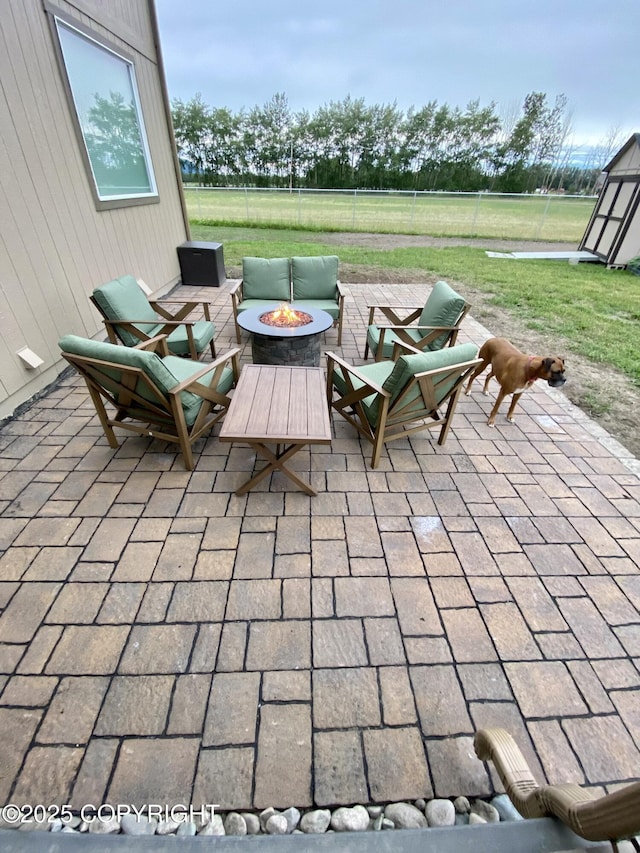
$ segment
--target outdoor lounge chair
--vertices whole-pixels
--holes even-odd
[[[396,359],[377,362],[359,367],[352,366],[333,353],[327,353],[328,374],[327,379],[327,393],[329,405],[350,423],[367,440],[373,444],[371,467],[377,466],[384,443],[406,437],[420,430],[439,428],[438,444],[442,445],[446,440],[464,381],[480,362],[477,358],[477,347],[473,344],[464,344],[433,352],[421,352],[398,342],[394,355]],[[443,416],[440,411],[446,404],[446,411]]]
[[[444,281],[438,281],[432,289],[424,307],[407,308],[411,313],[403,319],[395,312],[399,309],[389,306],[370,306],[366,344],[364,354],[366,360],[370,348],[377,361],[392,357],[394,343],[402,341],[418,349],[433,351],[456,344],[460,324],[470,309],[470,305]],[[376,310],[383,314],[387,322],[382,324],[374,324]]]
[[[236,347],[208,364],[169,355],[166,336],[159,336],[132,347],[91,340],[73,335],[66,335],[59,342],[63,357],[78,370],[85,380],[104,432],[112,448],[119,447],[113,427],[119,427],[142,436],[147,436],[179,444],[186,469],[191,471],[194,465],[192,445],[223,417],[231,401],[228,393],[237,381],[239,374],[237,355],[239,351]],[[104,401],[116,410],[109,415]]]
[[[215,359],[215,347],[214,343],[215,325],[211,322],[208,302],[169,300],[149,301],[133,275],[124,275],[94,289],[90,299],[103,317],[109,339],[115,344],[119,339],[125,346],[132,346],[160,335],[167,335],[167,347],[172,353],[197,360],[209,345]],[[205,319],[188,319],[201,305]],[[173,312],[167,306],[173,306]]]
[[[339,260],[337,256],[311,256],[288,258],[273,258],[243,257],[242,262],[242,280],[231,289],[232,307],[236,331],[236,341],[241,344],[241,331],[238,321],[238,314],[250,308],[272,307],[276,304],[286,302],[301,310],[305,307],[323,310],[329,313],[338,329],[338,345],[341,345],[344,294],[338,279]]]

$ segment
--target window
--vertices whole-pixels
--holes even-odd
[[[65,71],[79,131],[95,191],[98,208],[157,201],[157,191],[138,94],[134,67],[132,61],[54,14],[55,29],[59,43],[62,63]]]

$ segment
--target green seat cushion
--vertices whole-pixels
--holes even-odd
[[[195,374],[205,366],[201,363],[172,356],[161,358],[154,352],[104,342],[94,341],[73,335],[66,335],[58,342],[62,351],[84,357],[108,362],[114,366],[104,372],[117,382],[123,378],[117,366],[138,368],[144,372],[164,395],[181,382]],[[180,395],[187,423],[191,425],[194,421],[203,402],[199,396],[184,390]],[[154,401],[158,399],[142,381],[135,391],[147,400]],[[206,374],[200,381],[205,385],[207,381]],[[223,385],[228,381],[223,377]],[[114,391],[113,385],[109,390]]]
[[[381,361],[356,368],[371,381],[380,386],[384,386],[384,384],[393,370],[395,365],[392,361]],[[374,392],[361,401],[367,419],[370,424],[376,424],[380,403],[379,395]],[[333,384],[342,396],[349,390],[342,369],[336,366],[333,373]],[[361,389],[365,384],[357,377],[351,374],[349,376],[355,390]]]
[[[302,301],[311,299],[316,300],[337,300],[337,285],[339,260],[337,256],[315,256],[311,257],[292,257],[291,261],[292,281],[293,290],[292,295],[293,300]]]
[[[195,322],[192,328],[195,347],[197,352],[200,353],[207,347],[214,336],[215,332],[215,326],[212,322],[204,320],[200,320]],[[171,351],[179,355],[186,355],[190,354],[187,329],[184,325],[180,325],[173,330],[168,336],[167,341],[168,346]],[[161,324],[158,328],[162,328]]]
[[[444,281],[437,281],[433,287],[418,321],[418,326],[436,326],[451,327],[456,326],[465,305],[465,300],[458,294]],[[449,333],[444,333],[430,343],[427,348],[432,351],[441,349],[446,342]]]
[[[238,305],[238,313],[252,308],[268,310],[272,310],[282,303],[277,302],[272,299],[250,299],[246,300],[244,298]]]
[[[322,310],[329,314],[336,321],[339,317],[339,307],[335,300],[335,299],[328,300],[322,299],[304,299],[299,301],[295,301],[291,303],[292,308],[297,308],[303,311],[305,306],[313,309]]]
[[[94,289],[93,296],[106,318],[112,321],[123,320],[143,321],[148,320],[149,324],[142,322],[135,322],[135,326],[151,338],[159,328],[158,317],[134,277],[130,275],[126,275],[109,282]],[[134,346],[141,341],[132,334],[125,330],[119,330],[123,342],[128,346]]]
[[[290,266],[288,258],[275,258],[269,259],[253,257],[245,257],[242,259],[243,277],[242,294],[244,299],[261,299],[275,301],[290,301],[291,297],[290,278]]]
[[[393,357],[393,350],[395,342],[401,340],[395,332],[386,329],[384,334],[383,351],[383,358],[390,359]],[[377,355],[378,351],[379,341],[381,332],[378,326],[373,325],[368,327],[367,338],[370,347],[373,353]],[[424,335],[414,328],[407,327],[406,332],[411,339],[417,343]]]

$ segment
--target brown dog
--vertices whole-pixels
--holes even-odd
[[[524,355],[505,338],[491,338],[481,346],[478,357],[483,360],[471,376],[465,390],[468,396],[473,382],[490,364],[490,371],[484,384],[483,393],[487,395],[490,379],[495,376],[501,388],[488,419],[488,425],[493,426],[500,405],[507,394],[513,394],[507,417],[508,421],[513,421],[513,413],[520,397],[537,379],[545,379],[551,387],[560,387],[566,382],[564,360],[558,356],[545,357]]]

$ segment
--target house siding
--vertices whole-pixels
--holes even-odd
[[[176,247],[188,236],[154,43],[151,0],[78,0],[55,3],[59,11],[122,50],[134,61],[142,109],[160,202],[98,211],[95,205],[58,62],[47,15],[42,0],[9,0],[0,17],[0,320],[0,419],[9,416],[13,410],[55,379],[65,367],[56,342],[68,332],[90,337],[102,335],[102,323],[88,296],[96,285],[127,272],[143,279],[155,293],[163,293],[180,279]],[[15,353],[27,346],[44,360],[42,367],[30,371]]]

